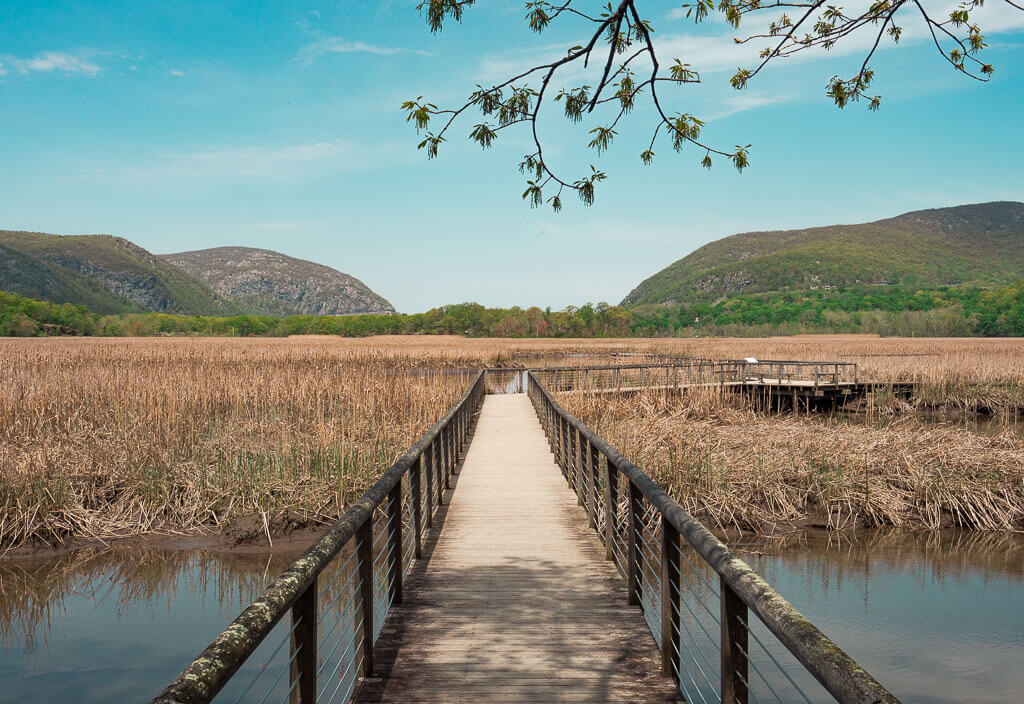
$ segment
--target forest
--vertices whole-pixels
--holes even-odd
[[[449,305],[414,314],[327,316],[190,316],[155,313],[98,316],[80,305],[43,302],[0,291],[0,336],[257,336],[278,337],[305,333],[357,337],[379,334],[450,334],[474,337],[503,337],[758,336],[817,333],[869,333],[892,336],[1024,336],[1024,280],[997,290],[954,286],[926,289],[872,285],[839,290],[806,290],[734,296],[711,303],[690,303],[628,307],[588,303],[559,310],[535,307],[489,308],[473,302]]]

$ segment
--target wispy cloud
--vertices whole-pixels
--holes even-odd
[[[204,171],[248,176],[272,174],[297,168],[328,164],[341,160],[346,154],[345,143],[338,141],[323,141],[311,143],[288,145],[280,147],[252,146],[214,149],[187,153],[173,154],[167,157],[175,163]]]
[[[172,76],[181,77],[186,75],[186,72],[176,69],[170,69],[167,73]]]
[[[367,53],[379,55],[393,55],[407,53],[430,56],[429,52],[414,49],[382,46],[369,44],[361,41],[346,41],[339,37],[323,37],[300,49],[296,56],[296,60],[308,64],[328,54],[335,53]]]
[[[208,183],[274,183],[321,182],[348,173],[422,165],[422,155],[409,148],[408,143],[360,141],[338,139],[262,144],[224,144],[195,147],[186,150],[140,154],[138,159],[123,163],[84,164],[78,175],[62,177],[69,180],[82,179],[110,184],[117,183],[203,182]],[[276,229],[286,229],[285,225],[277,222]]]
[[[743,112],[775,104],[788,102],[797,98],[792,94],[766,94],[744,93],[728,96],[716,102],[718,110],[705,116],[706,121],[719,120]]]
[[[28,58],[9,55],[0,55],[0,75],[5,75],[12,70],[21,74],[58,72],[68,75],[82,75],[90,77],[97,75],[101,70],[100,66],[92,60],[93,53],[74,53],[54,51],[40,53]]]

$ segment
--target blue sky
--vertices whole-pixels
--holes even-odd
[[[582,148],[592,123],[571,129],[550,114],[539,125],[556,167],[573,177],[594,164],[609,174],[590,209],[570,200],[560,214],[527,208],[517,163],[529,146],[526,132],[510,132],[487,153],[463,139],[477,119],[463,122],[435,160],[428,163],[398,105],[419,95],[445,105],[531,61],[550,58],[581,39],[586,27],[573,23],[537,37],[525,29],[522,2],[485,1],[439,35],[431,35],[411,2],[136,2],[5,2],[0,9],[0,229],[119,234],[157,253],[224,245],[265,247],[328,264],[359,277],[406,313],[469,299],[497,307],[617,302],[640,280],[703,244],[735,232],[867,221],[915,209],[1000,199],[1024,201],[1024,14],[992,1],[975,17],[987,32],[987,60],[996,65],[995,79],[984,85],[958,75],[910,28],[899,48],[884,48],[872,62],[883,109],[873,114],[857,105],[840,112],[823,95],[829,76],[854,73],[862,58],[856,46],[778,63],[739,94],[727,80],[745,55],[729,41],[736,32],[716,21],[697,28],[674,12],[679,2],[644,1],[664,57],[678,56],[702,72],[703,83],[663,92],[669,108],[706,118],[705,138],[726,148],[750,142],[752,166],[741,175],[723,162],[710,171],[698,167],[702,152],[656,147],[655,165],[643,168],[638,157],[654,124],[644,107],[624,126],[610,152],[598,157]]]

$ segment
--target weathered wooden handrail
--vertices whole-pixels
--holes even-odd
[[[550,391],[530,372],[527,389],[563,474],[578,493],[584,490],[594,498],[601,455],[605,457],[605,554],[611,559],[617,545],[616,514],[623,491],[628,495],[624,575],[630,604],[641,604],[642,578],[640,504],[643,499],[655,508],[661,524],[660,632],[653,633],[662,650],[664,671],[679,680],[679,672],[672,667],[673,658],[678,656],[680,612],[671,605],[678,603],[680,586],[678,554],[682,537],[719,576],[721,608],[721,700],[730,704],[747,701],[747,609],[754,612],[765,625],[837,701],[846,704],[896,704],[898,700],[824,634],[759,575],[731,551],[646,474],[565,409],[554,398]],[[619,477],[625,477],[628,486],[622,488]],[[589,506],[590,515],[596,515],[596,505]],[[580,483],[590,481],[589,489]]]
[[[460,400],[428,431],[298,559],[266,589],[262,596],[251,604],[186,667],[179,676],[151,701],[155,704],[206,704],[220,691],[290,609],[292,614],[290,691],[292,701],[310,704],[315,701],[317,685],[317,578],[346,545],[355,540],[361,584],[359,603],[362,637],[362,674],[372,673],[374,620],[373,515],[382,506],[388,511],[386,544],[389,550],[388,587],[391,603],[401,601],[403,550],[399,488],[404,477],[409,476],[409,485],[419,491],[421,476],[425,469],[428,491],[413,495],[414,516],[420,516],[425,508],[429,528],[433,484],[450,486],[450,478],[484,393],[484,372],[480,370]],[[421,538],[419,518],[415,518],[415,549],[418,557]]]

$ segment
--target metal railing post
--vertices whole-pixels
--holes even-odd
[[[425,460],[421,462],[424,470],[426,481],[424,496],[425,510],[426,517],[425,522],[426,529],[432,528],[433,523],[432,519],[433,513],[434,495],[433,460],[433,445],[432,443],[424,449]]]
[[[642,494],[632,481],[628,481],[628,492],[629,496],[627,529],[628,533],[627,550],[627,574],[628,604],[637,605],[641,603],[641,590],[639,556],[641,498]]]
[[[587,444],[589,461],[588,459],[591,492],[589,505],[590,527],[594,529],[598,528],[598,520],[599,480],[599,455],[597,450],[593,445],[588,438]]]
[[[402,599],[403,576],[402,571],[403,559],[402,520],[402,504],[401,481],[399,481],[389,494],[388,509],[388,550],[391,556],[389,560],[388,570],[390,574],[388,581],[389,592],[392,603],[401,603]]]
[[[573,456],[574,450],[573,433],[573,429],[568,420],[565,420],[565,467],[567,480],[570,488],[574,490],[574,478],[573,473],[574,469],[573,464],[574,460]]]
[[[606,481],[607,491],[605,505],[605,546],[606,560],[614,561],[614,544],[616,537],[616,532],[618,497],[618,470],[606,457]]]
[[[414,555],[414,559],[420,559],[422,555],[422,511],[423,507],[422,476],[421,466],[422,462],[422,455],[415,460],[410,470],[410,488],[413,504]]]
[[[559,414],[558,419],[559,447],[558,459],[563,475],[568,478],[566,466],[566,422]]]
[[[460,447],[465,447],[468,434],[470,418],[470,408],[464,407],[460,411]]]
[[[373,520],[372,515],[359,527],[357,534],[358,546],[358,565],[360,584],[360,611],[363,640],[361,648],[362,654],[362,662],[361,673],[363,677],[371,676],[373,671],[374,605],[373,535]]]
[[[290,692],[289,701],[293,704],[315,704],[317,693],[317,668],[318,664],[317,643],[318,639],[317,626],[318,578],[314,578],[311,584],[299,597],[291,609],[293,629],[290,639]]]
[[[566,447],[568,444],[568,432],[566,428],[565,420],[560,414],[558,417],[558,466],[562,468],[562,476],[568,479],[568,473],[565,469],[565,461]]]
[[[450,422],[442,431],[442,435],[445,446],[445,455],[446,459],[445,470],[445,489],[451,489],[451,479],[455,463],[453,455],[452,430]]]
[[[455,455],[457,457],[461,456],[462,444],[462,415],[461,410],[455,415],[454,422],[454,433]]]
[[[583,472],[582,467],[582,438],[579,428],[573,428],[572,433],[572,456],[574,467],[574,489],[577,495],[577,505],[581,507],[584,503],[584,498],[582,482],[582,476]]]
[[[680,568],[679,561],[680,539],[679,533],[662,514],[661,567],[661,634],[662,656],[662,674],[671,678],[678,684],[680,675],[677,660],[680,648]]]
[[[720,577],[721,631],[721,704],[747,704],[748,700],[748,633],[746,624],[748,615],[747,607],[732,589],[724,577]]]
[[[544,401],[546,407],[548,418],[548,425],[547,432],[552,453],[555,458],[557,464],[558,451],[556,417],[554,408],[546,397]]]
[[[553,452],[556,464],[561,468],[561,439],[560,435],[561,431],[561,417],[555,413],[552,406],[552,414],[551,433],[553,445]]]
[[[437,505],[440,506],[444,504],[445,475],[445,464],[443,434],[443,430],[440,430],[434,441],[436,449],[435,459],[436,463],[436,475]]]
[[[437,468],[437,503],[440,504],[445,489],[451,489],[447,475],[447,468],[449,468],[449,446],[447,446],[447,438],[444,437],[444,430],[442,427],[437,434],[437,444],[440,448],[440,467]]]
[[[438,490],[438,505],[443,504],[443,492],[447,487],[446,480],[447,468],[446,445],[444,438],[444,429],[440,428],[436,439],[438,450],[438,461],[437,476],[438,482],[437,486]]]

